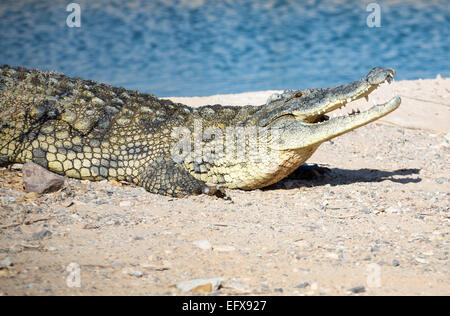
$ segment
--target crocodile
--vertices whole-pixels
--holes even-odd
[[[4,65],[0,69],[0,166],[31,161],[55,173],[73,178],[97,181],[106,179],[133,183],[153,193],[178,197],[197,194],[224,196],[225,188],[249,190],[266,187],[288,176],[300,167],[324,142],[381,118],[399,107],[401,100],[397,95],[384,104],[374,105],[369,109],[331,118],[327,114],[357,99],[365,98],[381,84],[393,80],[395,73],[393,69],[376,67],[358,81],[329,88],[313,88],[302,90],[288,90],[270,97],[264,105],[230,106],[210,105],[194,108],[152,95],[79,78],[73,78],[57,72],[48,72]]]

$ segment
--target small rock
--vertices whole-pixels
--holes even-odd
[[[130,201],[121,201],[119,204],[120,207],[128,207],[132,206],[132,202]]]
[[[303,289],[308,287],[311,285],[307,282],[299,282],[298,284],[297,282],[296,288],[297,288]]]
[[[48,237],[50,237],[52,234],[52,232],[48,230],[43,230],[37,233],[35,233],[32,235],[32,239],[37,240],[42,239]]]
[[[195,279],[187,281],[182,282],[177,284],[176,287],[181,290],[185,292],[210,292],[218,290],[219,288],[225,280],[224,278],[212,278],[210,279]]]
[[[427,264],[430,262],[426,260],[427,259],[417,258],[416,256],[415,260],[419,263],[423,264]]]
[[[212,248],[212,247],[211,243],[207,240],[198,240],[193,242],[194,245],[203,250],[208,250]]]
[[[90,230],[96,229],[100,228],[100,226],[96,224],[88,223],[89,224],[85,224],[83,227],[83,229]]]
[[[0,269],[8,268],[9,267],[13,265],[9,257],[6,258],[1,261],[0,262]]]
[[[392,263],[393,268],[394,267],[398,267],[400,264],[398,260],[393,260]]]
[[[53,173],[34,163],[30,162],[24,164],[22,169],[23,175],[23,184],[26,192],[48,193],[55,192],[59,190],[63,187],[64,183],[64,177]]]
[[[380,246],[376,245],[377,246],[372,247],[370,251],[373,252],[378,252],[380,250]]]
[[[143,276],[143,272],[138,270],[131,272],[130,275],[133,276],[140,278]]]
[[[326,254],[326,257],[332,259],[337,260],[339,259],[339,255],[335,253],[330,253]]]
[[[366,292],[366,290],[364,286],[358,286],[353,288],[352,288],[348,290],[350,292],[355,294],[364,293]]]
[[[281,288],[276,288],[275,287],[274,292],[283,293],[283,289]]]
[[[11,168],[12,170],[16,170],[18,171],[22,170],[23,166],[23,164],[20,164],[16,163],[12,165]]]
[[[443,177],[439,177],[441,178],[437,178],[436,181],[438,184],[444,184],[448,182],[450,182],[450,179],[445,178]]]
[[[400,212],[397,208],[391,207],[388,208],[384,211],[389,214],[399,214]]]

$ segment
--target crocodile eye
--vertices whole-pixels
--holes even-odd
[[[304,91],[298,91],[292,96],[295,98],[300,98],[306,95]]]

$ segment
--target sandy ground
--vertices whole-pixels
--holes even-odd
[[[41,195],[23,192],[20,170],[0,170],[0,268],[0,291],[1,295],[93,295],[110,294],[179,295],[188,294],[175,287],[181,282],[197,278],[223,278],[222,287],[207,294],[320,295],[450,295],[449,253],[450,179],[450,79],[439,79],[397,82],[392,86],[404,98],[400,109],[379,121],[323,144],[309,161],[330,168],[331,172],[312,181],[287,179],[269,188],[249,192],[228,190],[231,201],[204,196],[177,199],[150,194],[140,188],[108,182],[91,182],[68,179],[64,189],[56,193]],[[172,98],[187,104],[262,104],[271,92],[256,92],[247,94],[198,98]],[[388,99],[387,92],[379,91],[379,98]]]

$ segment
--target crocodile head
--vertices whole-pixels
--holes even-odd
[[[395,110],[401,104],[401,100],[397,95],[384,104],[375,105],[364,112],[353,112],[346,115],[330,118],[326,114],[338,109],[355,100],[362,98],[368,99],[368,95],[380,85],[386,82],[391,83],[396,72],[392,69],[380,68],[374,68],[364,77],[357,81],[347,84],[329,88],[319,88],[294,91],[289,89],[282,94],[271,96],[266,104],[262,106],[255,123],[262,127],[274,128],[280,132],[281,140],[278,149],[283,150],[296,150],[311,146],[317,146],[330,139],[376,120]]]

